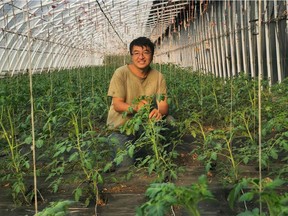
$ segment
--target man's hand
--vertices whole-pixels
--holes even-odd
[[[137,105],[135,109],[136,113],[137,112],[146,104],[147,104],[149,103],[145,100],[141,100]]]
[[[151,118],[155,118],[156,120],[160,120],[162,117],[162,115],[159,110],[154,108],[150,113],[149,116],[150,120]]]

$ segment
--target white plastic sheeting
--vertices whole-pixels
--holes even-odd
[[[190,67],[192,71],[201,71],[205,73],[210,73],[224,78],[234,76],[243,72],[252,77],[260,76],[268,80],[270,84],[281,82],[288,76],[288,21],[287,17],[288,13],[288,0],[234,1],[225,0],[227,1],[201,1],[197,3],[193,1],[186,12],[188,19],[184,19],[186,14],[180,13],[180,20],[185,20],[174,27],[173,25],[169,26],[169,31],[167,36],[163,37],[154,58],[154,63],[165,63],[170,62],[185,67]]]
[[[164,0],[157,1],[149,0],[56,0],[2,0],[0,3],[0,26],[1,30],[0,39],[0,71],[1,75],[12,75],[25,72],[30,68],[35,72],[49,71],[55,69],[78,67],[89,65],[100,65],[105,54],[120,54],[127,53],[128,46],[132,39],[141,36],[146,36],[155,41],[162,35],[170,24],[174,22],[175,18],[185,7],[190,1]]]

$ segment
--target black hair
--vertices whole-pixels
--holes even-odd
[[[150,39],[146,37],[138,37],[140,38],[135,39],[131,42],[129,47],[130,55],[132,55],[132,51],[133,47],[134,46],[149,47],[151,50],[152,57],[154,54],[154,45]]]

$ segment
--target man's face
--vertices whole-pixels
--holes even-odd
[[[149,47],[133,46],[132,51],[132,62],[137,68],[142,69],[143,69],[149,66],[153,58],[152,56],[151,49]]]

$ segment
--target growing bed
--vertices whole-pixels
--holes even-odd
[[[0,126],[1,140],[1,211],[8,215],[34,215],[33,174],[33,164],[31,146],[34,140],[31,134],[31,118],[33,114],[35,126],[36,164],[37,171],[38,205],[40,211],[49,206],[49,202],[56,202],[73,215],[94,215],[96,210],[101,215],[135,215],[137,207],[137,214],[157,215],[166,211],[178,215],[188,215],[192,212],[204,215],[236,215],[246,211],[245,216],[259,208],[267,215],[287,215],[287,156],[288,143],[287,80],[271,87],[263,80],[261,88],[261,116],[259,112],[258,82],[242,74],[237,77],[224,80],[198,71],[194,72],[171,65],[153,65],[162,71],[166,78],[169,93],[170,112],[176,120],[169,138],[148,133],[149,129],[159,127],[159,125],[141,119],[144,132],[142,139],[133,146],[129,146],[128,151],[119,153],[115,161],[120,163],[123,154],[132,154],[142,145],[152,149],[152,155],[145,157],[133,169],[111,172],[111,147],[108,140],[109,132],[105,126],[106,116],[110,101],[106,95],[110,78],[116,65],[60,71],[33,76],[34,112],[31,113],[29,85],[29,77],[25,75],[2,79],[0,84],[1,98],[0,102],[1,110]],[[165,145],[173,146],[172,151],[165,151]],[[161,186],[164,190],[156,192]],[[137,131],[138,127],[132,126]]]

